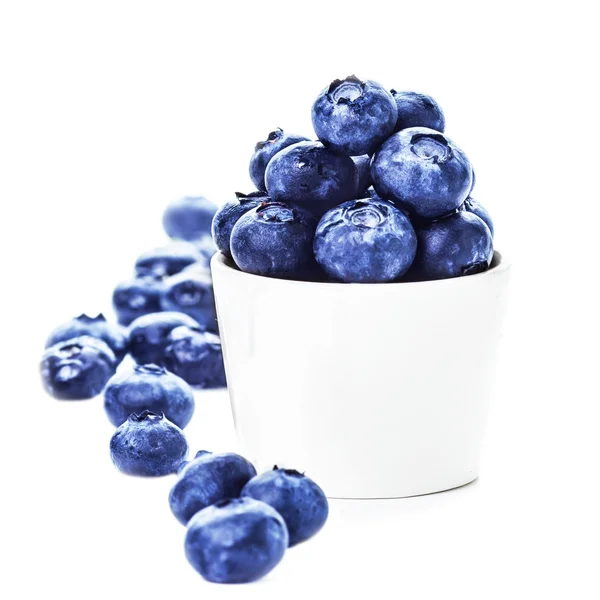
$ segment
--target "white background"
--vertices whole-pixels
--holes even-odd
[[[597,27],[587,3],[344,2],[106,2],[3,2],[0,11],[0,180],[2,267],[2,390],[1,597],[6,598],[253,598],[369,596],[387,598],[598,598],[598,536],[599,419],[598,364],[598,162]],[[311,136],[310,107],[317,93],[333,79],[352,73],[397,88],[430,92],[445,108],[448,134],[469,154],[478,175],[475,196],[492,212],[498,232],[497,243],[514,261],[510,306],[500,364],[500,379],[490,417],[479,481],[453,492],[400,501],[332,501],[330,523],[313,541],[292,549],[275,571],[256,585],[229,587],[206,584],[184,560],[183,529],[171,515],[166,501],[172,479],[140,480],[119,475],[110,464],[107,445],[112,432],[100,400],[61,404],[42,393],[36,368],[46,334],[56,325],[81,311],[110,310],[111,289],[130,274],[136,254],[164,241],[160,220],[165,203],[181,195],[203,193],[219,204],[250,187],[246,166],[254,144],[276,126]],[[197,395],[198,411],[187,432],[192,449],[236,449],[225,393]]]

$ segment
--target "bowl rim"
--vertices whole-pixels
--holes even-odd
[[[328,281],[329,282],[306,281],[270,277],[243,272],[231,260],[219,251],[214,254],[210,262],[210,269],[228,272],[233,276],[243,279],[259,279],[271,283],[285,285],[315,286],[329,289],[347,287],[364,289],[369,288],[380,288],[415,286],[437,286],[450,285],[458,281],[462,282],[479,280],[495,276],[508,271],[511,265],[505,253],[495,250],[493,256],[491,265],[486,271],[467,276],[425,281],[415,281],[379,283],[351,283]]]

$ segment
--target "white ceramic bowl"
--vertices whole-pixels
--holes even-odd
[[[470,482],[478,476],[478,464],[503,317],[509,270],[508,262],[497,252],[491,268],[483,273],[460,278],[418,283],[352,284],[298,282],[244,274],[218,253],[212,260],[213,280],[230,396],[237,435],[260,472],[276,465],[304,471],[321,485],[329,497],[376,498],[413,496],[450,489]]]

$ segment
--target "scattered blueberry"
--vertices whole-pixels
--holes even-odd
[[[213,255],[217,252],[217,248],[214,242],[211,233],[204,235],[199,239],[193,243],[196,248],[199,252],[201,254],[202,260],[195,264],[203,265],[209,267]]]
[[[260,141],[256,144],[254,153],[250,160],[249,170],[251,179],[258,190],[265,191],[265,172],[268,164],[275,154],[289,146],[302,141],[308,141],[308,138],[293,134],[287,134],[280,128],[270,132],[266,140]]]
[[[164,354],[164,364],[169,371],[179,376],[191,385],[206,389],[226,387],[226,382],[220,338],[215,334],[195,328],[182,326],[172,330],[169,336],[168,345]]]
[[[240,217],[250,210],[259,206],[264,202],[269,202],[270,198],[266,194],[266,192],[254,192],[247,195],[236,192],[236,200],[230,201],[224,204],[218,211],[213,219],[212,228],[212,233],[214,241],[218,250],[231,259],[230,237],[233,227]]]
[[[92,398],[99,394],[116,371],[116,358],[110,347],[101,340],[90,336],[82,336],[59,342],[45,351],[41,361],[40,368],[43,384],[47,392],[58,399],[73,400]]]
[[[315,535],[324,525],[328,516],[328,501],[322,489],[312,480],[296,470],[280,469],[275,466],[273,470],[256,476],[248,482],[242,490],[241,497],[250,497],[270,505],[284,518],[289,534],[289,547],[293,546]]]
[[[426,127],[440,132],[444,132],[445,126],[445,118],[441,108],[434,99],[427,95],[408,91],[398,93],[395,89],[390,91],[396,103],[398,111],[397,121],[393,132],[412,127]]]
[[[174,239],[190,241],[195,241],[205,236],[210,234],[210,229],[213,217],[218,207],[204,197],[184,197],[170,203],[167,207],[163,215],[163,226],[168,236]]]
[[[194,411],[194,399],[192,390],[184,380],[161,367],[151,364],[137,365],[129,370],[119,372],[110,379],[104,393],[104,406],[108,417],[113,425],[118,426],[125,422],[130,414],[139,414],[146,410],[159,414],[163,414],[170,421],[182,429],[189,423]]]
[[[200,261],[206,264],[206,260],[198,250],[192,243],[180,241],[181,242],[174,242],[166,246],[152,250],[143,254],[137,259],[135,267],[136,275],[140,277],[151,275],[162,277],[173,275],[181,271],[186,267]]]
[[[249,498],[222,500],[196,514],[189,523],[185,541],[185,550],[188,561],[204,579],[216,583],[248,583],[261,578],[271,571],[281,560],[288,545],[288,533],[284,521],[278,512],[265,503]]]
[[[179,466],[185,459],[188,449],[188,445],[182,430],[162,416],[146,410],[138,414],[131,414],[126,421],[117,428],[110,441],[110,450],[112,461],[121,472],[131,475],[146,476],[161,476],[176,472]]]
[[[437,218],[456,210],[466,199],[472,184],[472,170],[468,158],[453,142],[440,133],[426,128],[408,128],[394,134],[382,145],[373,158],[371,169],[375,189],[381,197],[395,201],[413,215],[427,219]]]
[[[172,311],[182,313],[191,317],[203,328],[214,332],[218,331],[216,319],[216,313],[211,274],[209,270],[192,266],[166,279],[165,286],[161,300],[161,307],[166,311]]]
[[[372,181],[370,169],[371,157],[368,155],[360,155],[362,156],[351,157],[357,170],[358,184],[356,198],[364,198],[367,190],[372,184]]]
[[[483,205],[473,198],[469,197],[463,205],[464,209],[476,215],[485,222],[490,230],[492,237],[494,236],[494,228],[492,220],[490,215]]]
[[[317,218],[335,205],[356,197],[357,185],[357,171],[351,157],[337,154],[327,149],[319,142],[306,141],[289,146],[274,156],[268,165],[265,177],[267,190],[272,200],[296,204],[312,212]]]
[[[397,121],[398,111],[392,94],[379,84],[372,81],[362,81],[353,75],[341,80],[335,80],[319,94],[312,108],[312,122],[318,138],[327,147],[337,152],[354,156],[373,153],[382,142],[392,133]]]
[[[242,271],[259,275],[283,278],[301,278],[314,264],[312,245],[316,223],[315,218],[308,212],[296,206],[275,202],[263,204],[243,215],[234,226],[231,236],[231,249],[234,260]]]
[[[162,277],[149,275],[144,277],[138,277],[119,284],[114,290],[112,300],[114,310],[121,325],[128,325],[137,318],[144,315],[161,311],[160,299],[164,285]]]
[[[418,247],[416,256],[413,266],[407,275],[407,279],[418,280],[432,280],[449,278],[478,273],[486,270],[491,263],[493,252],[492,235],[484,221],[474,214],[466,210],[462,210],[442,219],[438,220],[417,228]]]
[[[233,453],[214,454],[202,451],[180,471],[178,480],[171,490],[169,497],[169,501],[171,509],[176,518],[184,525],[199,511],[221,500],[239,497],[242,489],[249,480],[256,475],[256,471],[252,464],[243,457]]]
[[[89,336],[97,338],[105,342],[114,353],[119,364],[128,352],[128,334],[125,328],[117,324],[109,323],[103,315],[99,314],[95,317],[90,317],[85,314],[81,315],[58,327],[51,333],[46,342],[46,349],[58,343],[82,336]]]
[[[389,202],[378,199],[367,198],[347,202],[331,210],[322,217],[317,227],[314,242],[314,249],[316,260],[328,275],[337,281],[363,283],[376,283],[393,281],[408,270],[414,259],[417,247],[417,239],[410,221],[403,213]]]
[[[170,311],[144,315],[132,322],[129,328],[130,354],[138,364],[162,364],[169,333],[176,327],[183,325],[191,327],[198,327],[198,323],[191,317],[183,313]]]

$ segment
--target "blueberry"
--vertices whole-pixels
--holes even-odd
[[[427,219],[437,218],[457,209],[467,197],[472,184],[472,170],[468,158],[453,142],[440,133],[428,128],[408,128],[394,134],[382,145],[373,158],[371,168],[375,189],[381,197],[395,201],[413,215]]]
[[[200,262],[194,264],[204,265],[204,266],[208,267],[213,256],[217,252],[217,248],[214,242],[211,234],[210,233],[203,236],[193,243],[196,248],[199,252],[202,258]]]
[[[410,221],[401,211],[390,203],[379,199],[366,198],[347,202],[331,210],[322,217],[317,227],[314,242],[314,249],[316,260],[327,274],[334,279],[345,282],[370,283],[389,282],[399,277],[408,270],[414,259],[417,247],[417,239]]]
[[[490,215],[483,205],[473,198],[469,197],[464,203],[462,208],[476,215],[485,222],[490,230],[492,237],[494,236],[494,229],[493,222]]]
[[[112,461],[121,472],[131,475],[146,476],[159,476],[175,473],[187,455],[188,445],[182,430],[161,415],[146,410],[138,414],[131,414],[126,421],[117,428],[110,441],[110,450]]]
[[[168,370],[182,378],[189,384],[203,388],[217,388],[226,387],[226,382],[220,338],[211,332],[204,332],[198,329],[182,326],[171,331],[164,357],[165,366]]]
[[[358,181],[356,197],[360,198],[364,197],[367,190],[372,184],[370,168],[371,157],[368,155],[360,155],[362,156],[351,157],[357,170]]]
[[[169,497],[169,501],[171,509],[176,518],[184,525],[199,511],[221,500],[239,497],[242,489],[249,480],[256,475],[256,471],[252,464],[243,457],[233,453],[214,454],[202,451],[179,472],[178,480],[171,490]]]
[[[138,277],[119,284],[114,290],[112,299],[113,307],[118,319],[119,323],[123,325],[128,325],[137,318],[144,315],[161,311],[160,300],[164,286],[162,277],[158,276],[146,276],[144,277]]]
[[[308,138],[298,135],[285,133],[280,127],[270,133],[265,141],[260,141],[256,144],[254,153],[250,160],[249,171],[251,179],[258,190],[265,191],[265,172],[268,164],[275,154],[289,146],[302,141],[308,141]]]
[[[210,229],[213,217],[218,207],[204,197],[184,197],[170,203],[167,207],[163,215],[163,226],[168,236],[174,239],[190,241],[194,241],[210,234]]]
[[[82,336],[89,336],[97,338],[105,342],[114,353],[119,364],[128,352],[128,333],[126,329],[119,325],[107,322],[106,318],[101,313],[94,317],[90,317],[85,314],[81,315],[58,327],[51,333],[46,342],[46,349],[60,342],[65,341]]]
[[[337,152],[355,156],[365,154],[372,154],[383,141],[392,133],[397,121],[397,106],[391,93],[378,83],[371,81],[362,81],[354,76],[350,76],[345,79],[333,81],[328,88],[324,89],[317,98],[312,108],[312,122],[318,138],[327,147]]]
[[[289,547],[293,546],[315,535],[324,525],[328,516],[328,501],[321,488],[312,480],[296,470],[280,469],[275,466],[273,470],[256,476],[248,482],[242,490],[241,497],[250,497],[270,505],[284,518],[289,534]]]
[[[493,246],[491,232],[485,223],[478,216],[464,210],[417,228],[418,248],[415,260],[406,278],[414,280],[431,280],[448,278],[478,273],[486,270],[490,265],[493,254]]]
[[[265,177],[267,190],[273,201],[289,202],[304,207],[318,217],[337,204],[356,197],[358,178],[356,167],[350,157],[336,154],[326,148],[319,142],[306,141],[291,145],[274,156],[268,165]]]
[[[166,311],[173,311],[185,314],[193,318],[202,328],[217,332],[216,313],[211,275],[209,270],[193,266],[165,280],[165,287],[161,299],[161,307]]]
[[[441,108],[434,99],[427,95],[409,91],[401,92],[392,89],[391,93],[396,103],[398,111],[397,121],[393,132],[412,127],[426,127],[440,132],[444,132],[445,126],[445,118]]]
[[[189,523],[185,541],[185,550],[188,561],[204,579],[216,583],[248,583],[261,578],[271,571],[281,560],[288,545],[288,534],[282,517],[269,505],[251,498],[225,499],[197,513]]]
[[[191,327],[198,327],[198,323],[188,315],[178,312],[160,312],[142,316],[132,322],[129,328],[130,354],[138,364],[162,364],[164,356],[164,351],[168,342],[168,335],[174,328],[183,325]]]
[[[254,192],[247,195],[236,192],[237,199],[226,203],[221,207],[214,217],[212,225],[212,233],[214,241],[218,250],[231,259],[230,237],[233,227],[240,217],[250,210],[259,206],[264,202],[269,202],[270,199],[265,192]]]
[[[150,275],[162,277],[173,275],[181,271],[186,267],[200,261],[206,264],[206,259],[193,244],[186,242],[174,242],[166,246],[149,251],[141,255],[137,260],[135,266],[135,272],[138,277],[146,276]]]
[[[43,355],[40,366],[42,381],[46,391],[58,399],[75,400],[91,398],[99,394],[116,371],[116,358],[110,347],[101,340],[90,336],[82,336],[59,342],[46,350]]]
[[[151,364],[141,366],[137,365],[131,369],[117,373],[109,381],[104,394],[104,406],[108,417],[113,425],[118,426],[125,422],[131,414],[139,414],[146,410],[159,414],[163,414],[170,421],[183,429],[190,421],[194,411],[194,399],[192,390],[184,380],[161,367]]]
[[[243,215],[234,226],[231,237],[231,249],[234,260],[242,271],[259,275],[283,278],[302,278],[314,263],[312,245],[316,221],[310,213],[298,207],[282,203],[273,202],[263,204]]]

